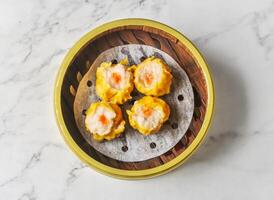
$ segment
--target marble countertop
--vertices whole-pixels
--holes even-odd
[[[137,199],[197,199],[274,199],[274,122],[274,77],[274,2],[269,0],[240,1],[236,0],[225,1],[213,0],[196,1],[156,0],[119,0],[114,1],[100,0],[65,0],[61,1],[51,0],[40,0],[8,1],[0,0],[0,9],[0,123],[0,199],[36,200],[83,199]],[[139,17],[153,19],[167,24],[181,31],[198,46],[207,59],[214,77],[216,89],[216,105],[215,120],[207,138],[197,153],[182,166],[169,174],[148,180],[136,181],[126,181],[109,178],[92,170],[81,162],[68,148],[61,137],[54,119],[53,100],[54,81],[61,62],[70,47],[84,34],[98,25],[111,20],[130,17]]]

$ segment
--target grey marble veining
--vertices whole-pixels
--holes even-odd
[[[0,199],[83,199],[119,199],[123,198],[138,199],[177,199],[181,197],[187,199],[274,199],[274,158],[271,154],[274,150],[274,108],[273,104],[274,74],[274,2],[270,0],[232,1],[207,0],[203,1],[149,0],[117,0],[113,1],[101,0],[70,0],[66,1],[44,0],[5,1],[1,0],[0,5],[0,129]],[[173,172],[161,177],[144,181],[122,181],[103,176],[85,166],[68,148],[60,135],[55,122],[52,102],[54,82],[59,66],[68,50],[83,34],[100,24],[115,19],[129,17],[141,17],[157,20],[176,28],[195,42],[208,61],[215,81],[216,101],[215,119],[204,144],[184,165]]]

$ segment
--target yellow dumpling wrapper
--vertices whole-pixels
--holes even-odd
[[[118,105],[102,101],[103,102],[98,102],[92,103],[86,112],[85,125],[86,129],[92,134],[93,134],[93,138],[98,141],[107,140],[111,140],[118,137],[124,130],[125,128],[125,122],[123,119],[121,110],[119,106]]]
[[[170,71],[171,71],[167,64],[165,62],[158,58],[156,58],[152,56],[146,59],[135,67],[134,74],[134,83],[137,90],[142,93],[146,95],[152,96],[156,96],[156,97],[164,95],[170,93],[170,88],[172,81],[172,77],[173,77]]]
[[[146,96],[135,102],[131,109],[126,111],[128,115],[130,125],[135,129],[136,129],[141,133],[145,135],[147,135],[158,132],[159,131],[163,123],[168,120],[170,113],[170,109],[168,104],[160,98],[148,96]]]
[[[122,104],[128,100],[132,98],[130,94],[134,88],[132,68],[125,66],[128,64],[127,59],[125,59],[120,62],[116,64],[112,64],[111,62],[103,62],[97,70],[96,73],[96,92],[99,97],[104,101],[107,101],[116,104]]]

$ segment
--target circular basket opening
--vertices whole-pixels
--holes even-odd
[[[57,78],[55,92],[55,112],[60,129],[65,139],[76,154],[90,166],[102,172],[112,176],[131,179],[136,178],[144,178],[161,174],[176,166],[187,158],[191,152],[195,149],[204,137],[211,120],[214,102],[213,86],[207,66],[202,57],[195,47],[182,35],[165,25],[153,21],[138,19],[132,19],[128,20],[121,20],[106,24],[97,29],[93,30],[81,39],[71,50],[63,63]],[[184,137],[169,151],[157,157],[140,162],[123,162],[107,157],[100,153],[90,146],[80,133],[75,122],[73,111],[74,96],[69,92],[71,87],[77,90],[79,83],[76,78],[79,71],[83,76],[87,72],[89,67],[100,53],[106,50],[124,44],[144,44],[152,46],[165,52],[174,58],[186,72],[194,89],[195,110],[199,117],[194,117]],[[152,141],[148,148],[158,148]],[[128,152],[127,145],[120,148],[124,152]],[[87,86],[94,87],[93,82],[87,82]],[[176,122],[171,122],[172,128],[176,129]],[[178,97],[178,101],[184,101],[184,97]],[[134,100],[130,103],[133,104]]]

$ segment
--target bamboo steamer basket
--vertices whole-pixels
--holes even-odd
[[[97,171],[110,176],[123,179],[143,179],[160,175],[166,173],[182,164],[199,146],[206,135],[212,119],[214,106],[214,90],[212,78],[205,60],[193,43],[182,34],[168,26],[158,22],[145,19],[123,19],[110,22],[102,25],[90,31],[77,42],[69,51],[62,63],[56,79],[54,95],[54,105],[56,120],[61,133],[64,139],[72,151],[84,162],[89,166]],[[147,160],[136,162],[126,162],[113,159],[104,155],[93,148],[80,133],[75,121],[73,110],[73,105],[77,89],[82,78],[87,72],[98,55],[108,49],[125,44],[145,44],[156,48],[170,55],[183,69],[187,74],[192,86],[194,95],[194,113],[189,127],[184,135],[176,145],[164,154]]]

